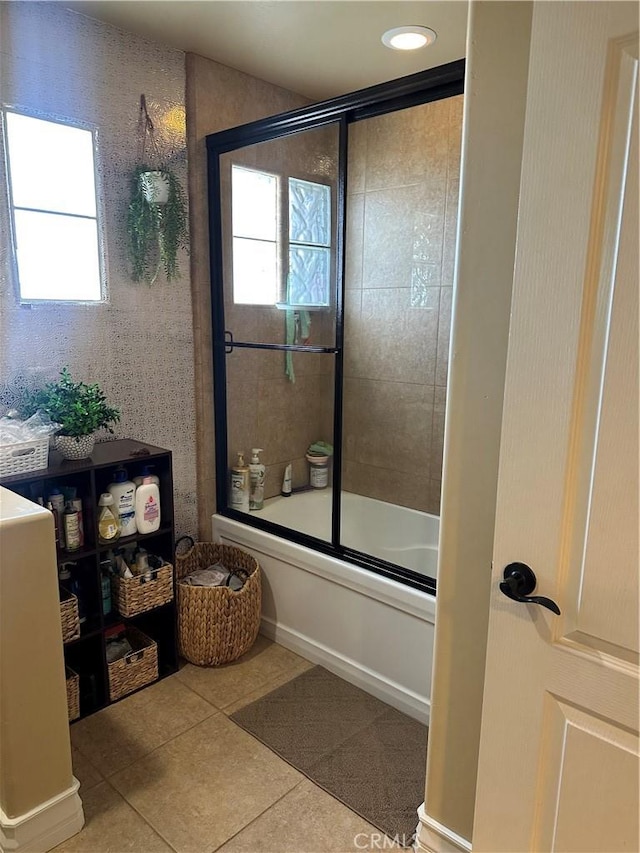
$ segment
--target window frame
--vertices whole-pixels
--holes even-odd
[[[104,205],[102,173],[100,163],[100,143],[98,126],[92,123],[7,103],[0,103],[0,141],[4,163],[3,177],[6,195],[6,203],[9,229],[10,265],[16,304],[27,306],[84,305],[102,305],[108,301],[106,243],[104,229]],[[88,132],[92,138],[93,168],[93,186],[95,198],[99,285],[100,295],[98,299],[66,299],[53,297],[43,298],[26,297],[22,295],[18,259],[14,196],[11,170],[7,116],[10,113]],[[92,220],[94,217],[33,208],[23,208],[18,206],[17,210],[29,210],[53,216],[65,215]]]
[[[277,308],[283,310],[296,310],[314,311],[330,309],[332,289],[335,277],[333,267],[336,248],[336,236],[333,229],[336,224],[335,211],[335,189],[332,183],[326,180],[319,180],[317,175],[310,176],[298,173],[284,173],[238,162],[230,161],[230,203],[231,239],[255,239],[234,233],[233,227],[233,207],[234,203],[233,184],[234,169],[252,172],[275,179],[276,236],[274,240],[263,240],[276,245],[276,276],[279,283],[277,289],[283,297],[272,302],[235,302],[235,269],[233,259],[233,249],[231,255],[232,277],[232,292],[234,305],[261,308]],[[329,191],[329,212],[328,233],[330,239],[328,243],[315,243],[292,240],[290,235],[291,203],[290,185],[292,180],[325,188]],[[290,271],[290,250],[297,247],[327,250],[329,260],[329,278],[326,303],[294,303],[289,301],[288,278]]]

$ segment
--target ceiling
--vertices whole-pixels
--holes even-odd
[[[382,0],[75,0],[64,4],[70,8],[172,47],[202,55],[315,100],[332,97],[459,59],[465,55],[467,0],[393,0],[389,2]],[[434,29],[439,37],[430,47],[407,53],[388,49],[381,44],[381,34],[390,27],[418,24]]]

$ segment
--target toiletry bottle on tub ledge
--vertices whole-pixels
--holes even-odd
[[[252,451],[251,463],[249,467],[250,477],[250,501],[249,508],[253,511],[262,509],[264,505],[265,466],[261,463],[258,454],[263,450],[259,448],[253,448]]]
[[[237,457],[236,464],[231,468],[229,506],[233,509],[243,512],[249,512],[250,500],[250,490],[249,467],[245,465],[244,456],[244,452],[237,452]]]

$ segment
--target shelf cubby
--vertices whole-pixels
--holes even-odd
[[[126,618],[113,609],[108,615],[103,614],[100,562],[108,551],[137,544],[175,566],[175,536],[173,514],[172,451],[132,440],[125,439],[96,444],[90,459],[64,461],[56,451],[51,452],[48,468],[13,476],[0,478],[0,484],[35,502],[41,497],[44,502],[54,487],[74,487],[82,500],[84,543],[75,553],[60,548],[57,553],[58,569],[62,563],[70,563],[71,579],[80,591],[85,619],[81,624],[80,637],[64,645],[65,663],[80,676],[80,719],[110,704],[106,655],[105,631],[119,624],[130,625],[142,631],[157,643],[159,679],[174,672],[178,667],[175,600],[134,617]],[[100,543],[97,533],[97,508],[100,495],[113,480],[114,470],[121,465],[126,468],[129,479],[141,475],[145,466],[153,466],[153,473],[159,477],[161,521],[159,529],[152,533],[123,537],[111,544]]]

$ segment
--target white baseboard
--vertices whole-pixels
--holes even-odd
[[[45,853],[80,831],[84,824],[84,816],[81,799],[78,793],[79,783],[74,777],[72,786],[64,792],[16,818],[8,818],[0,808],[0,852],[5,853]]]
[[[261,622],[261,631],[264,635],[315,663],[323,665],[325,668],[415,719],[428,725],[430,716],[430,701],[349,658],[306,635],[263,616]]]
[[[469,853],[472,849],[471,843],[442,824],[427,815],[423,803],[418,810],[419,823],[414,848],[415,853]]]

